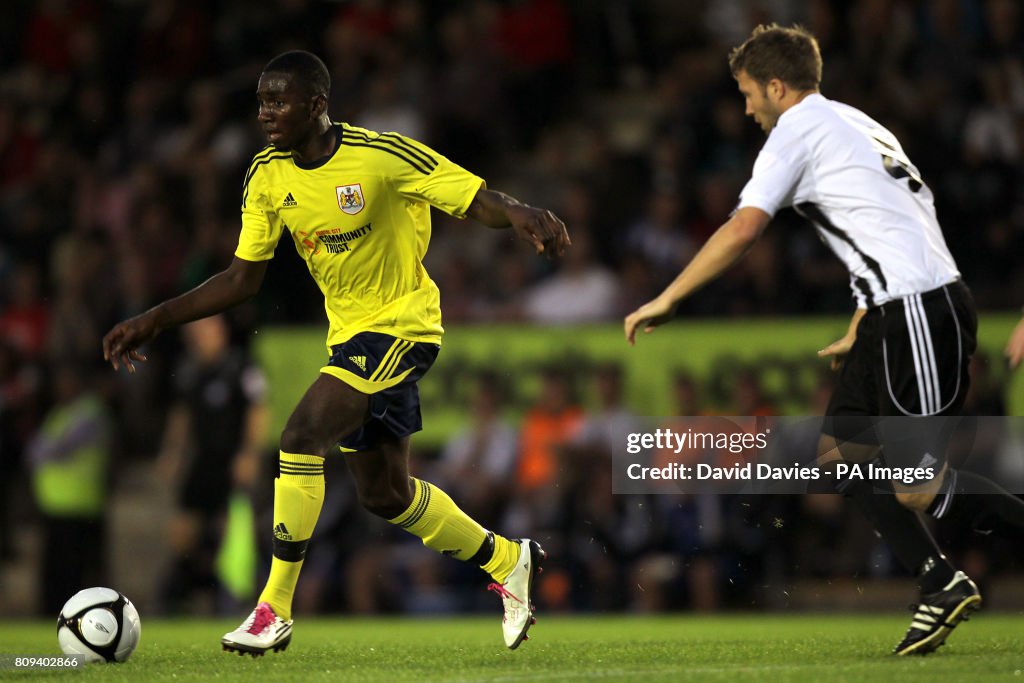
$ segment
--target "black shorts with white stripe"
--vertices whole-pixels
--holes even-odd
[[[955,416],[961,413],[969,385],[969,363],[976,346],[977,316],[970,290],[958,280],[930,291],[893,300],[868,310],[858,325],[856,340],[845,360],[827,410],[823,431],[844,441],[871,442],[871,418],[887,416]]]

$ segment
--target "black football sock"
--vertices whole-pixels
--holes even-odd
[[[1001,536],[1019,538],[1024,531],[1024,501],[1007,491],[991,480],[976,474],[960,470],[950,469],[942,488],[927,512],[937,519],[960,518],[968,520],[976,530],[983,532],[994,532]]]
[[[843,490],[844,495],[852,498],[904,567],[916,576],[923,593],[930,593],[943,589],[952,579],[955,572],[945,556],[941,552],[917,513],[903,506],[892,492],[880,492],[868,481],[847,481]]]

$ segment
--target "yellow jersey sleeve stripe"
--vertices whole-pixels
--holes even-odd
[[[437,166],[437,161],[424,147],[415,145],[412,140],[403,137],[396,133],[381,133],[380,138],[387,142],[403,149],[413,156],[420,160],[426,165],[431,167],[431,170]]]
[[[263,165],[274,159],[291,158],[291,152],[280,152],[276,154],[271,153],[259,156],[251,165],[245,176],[243,183],[243,188],[247,187],[259,166]]]
[[[375,372],[370,376],[370,381],[384,381],[391,375],[401,358],[415,343],[399,339],[389,350]]]
[[[345,134],[369,143],[376,143],[390,146],[414,158],[425,167],[433,170],[437,165],[437,161],[428,148],[415,144],[412,140],[394,132],[380,133],[372,136],[365,131],[348,129],[342,129]]]
[[[258,152],[254,156],[250,163],[250,167],[256,161],[260,158],[274,151],[275,147],[270,144],[268,144]]]
[[[428,176],[436,167],[436,163],[431,164],[413,155],[406,149],[389,140],[374,139],[354,131],[344,130],[341,144],[356,147],[364,147],[374,149],[388,153],[404,161],[418,171]]]
[[[426,175],[431,174],[428,170],[420,165],[399,153],[389,148],[378,145],[367,143],[356,142],[344,140],[342,144],[347,146],[372,148],[384,152],[391,154],[406,162],[416,170]]]
[[[247,200],[249,184],[259,166],[269,163],[272,161],[282,159],[292,159],[291,153],[284,153],[277,155],[272,155],[265,157],[254,163],[252,168],[245,178],[243,185],[242,207],[245,208]]]
[[[254,156],[249,165],[245,175],[246,180],[250,177],[257,163],[257,162],[273,153],[275,148],[271,145],[268,145]]]

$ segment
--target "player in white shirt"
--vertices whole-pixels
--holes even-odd
[[[848,267],[858,308],[874,306],[899,297],[925,292],[955,282],[960,274],[948,250],[936,217],[932,195],[893,134],[860,111],[812,92],[778,116],[753,169],[752,177],[742,192],[739,206],[760,209],[770,217],[782,206],[793,206],[801,215],[815,222],[822,238]]]
[[[873,483],[853,480],[833,481],[828,484],[854,500],[921,586],[921,600],[910,628],[895,650],[895,654],[927,654],[942,645],[954,627],[980,605],[981,597],[973,581],[952,567],[922,523],[918,513],[965,515],[981,529],[1024,531],[1024,503],[985,478],[945,467],[944,452],[949,433],[925,419],[909,420],[924,436],[896,444],[883,432],[898,415],[919,418],[960,414],[968,386],[968,365],[975,346],[977,320],[972,298],[943,239],[931,192],[893,134],[858,109],[828,99],[819,92],[822,64],[816,39],[805,29],[759,26],[747,41],[729,54],[730,69],[746,102],[746,110],[768,135],[737,208],[663,293],[625,317],[625,338],[633,345],[638,328],[648,333],[673,317],[678,303],[720,275],[751,248],[778,209],[789,206],[813,222],[821,237],[847,266],[857,307],[845,336],[820,351],[841,372],[828,408],[819,447],[821,470],[840,459],[893,465],[934,463],[937,477],[906,487],[893,484],[894,495],[876,495]]]

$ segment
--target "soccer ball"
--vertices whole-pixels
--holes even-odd
[[[78,592],[66,602],[59,616],[57,626],[58,641],[62,651],[69,655],[77,654],[84,655],[86,662],[124,662],[138,646],[141,630],[140,620],[136,608],[124,595],[110,588],[92,587]]]

